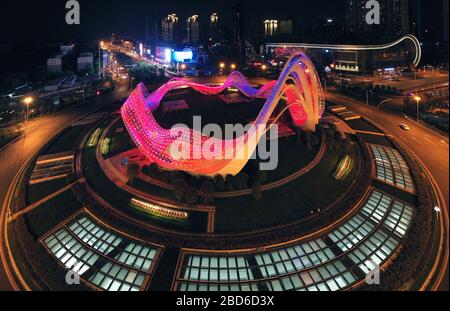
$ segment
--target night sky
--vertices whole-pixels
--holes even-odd
[[[1,1],[0,32],[0,42],[39,42],[71,39],[88,41],[109,36],[112,32],[131,37],[138,35],[143,31],[143,26],[146,15],[158,17],[171,13],[175,13],[183,20],[188,16],[194,14],[200,14],[200,21],[207,21],[212,12],[217,12],[222,18],[222,22],[231,25],[231,16],[232,8],[239,0],[160,0],[156,1],[120,0],[79,0],[81,9],[81,25],[69,26],[65,24],[65,6],[66,0],[44,0],[26,1],[14,0],[12,1]],[[339,22],[343,22],[343,0],[288,0],[280,1],[254,0],[243,0],[244,14],[252,16],[285,18],[291,16],[295,17],[304,25],[309,25],[322,18],[333,18]],[[277,2],[281,5],[273,5]]]

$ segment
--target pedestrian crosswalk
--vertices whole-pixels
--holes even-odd
[[[73,171],[73,165],[74,155],[72,151],[66,152],[47,155],[40,156],[36,161],[36,165],[32,173],[29,183],[31,185],[49,181],[57,179],[64,178]]]

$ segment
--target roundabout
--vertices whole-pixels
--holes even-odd
[[[266,172],[260,169],[260,158],[206,162],[183,162],[180,169],[171,166],[168,153],[155,162],[151,137],[141,126],[131,127],[122,107],[109,107],[78,120],[40,149],[39,153],[29,161],[16,181],[7,219],[9,243],[14,247],[13,257],[24,284],[33,289],[230,291],[391,289],[417,289],[422,283],[422,267],[427,267],[433,250],[431,241],[437,233],[432,228],[435,197],[429,179],[403,146],[366,118],[349,121],[341,119],[330,110],[324,113],[319,93],[306,95],[306,88],[293,87],[296,77],[311,86],[314,80],[305,77],[305,67],[298,71],[287,71],[285,77],[253,93],[239,76],[236,84],[226,84],[210,94],[197,94],[198,86],[165,91],[150,112],[154,122],[162,124],[158,131],[165,130],[178,121],[198,114],[209,120],[219,117],[210,115],[220,109],[225,117],[234,113],[237,122],[248,124],[278,125],[286,135],[277,138],[279,161],[276,170]],[[168,115],[164,103],[185,100],[187,111],[177,111]],[[367,285],[367,274],[381,270],[382,284]],[[69,284],[64,280],[69,271],[80,276],[80,285]],[[311,109],[301,105],[291,106],[295,102],[309,104],[307,97],[315,103]],[[132,116],[149,116],[149,110]],[[289,107],[304,107],[294,113]],[[196,99],[205,105],[196,107]],[[272,113],[280,117],[270,120]],[[132,99],[143,93],[133,93]],[[226,97],[234,97],[231,104]],[[314,132],[305,131],[313,126]],[[288,76],[294,80],[287,84]],[[144,130],[136,135],[137,128]]]

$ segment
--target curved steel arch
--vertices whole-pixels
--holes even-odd
[[[278,80],[270,82],[259,89],[252,88],[240,72],[233,72],[221,86],[213,87],[191,82],[177,78],[173,79],[149,95],[142,82],[134,90],[121,108],[121,114],[126,127],[136,145],[151,161],[168,170],[182,170],[197,175],[213,176],[218,174],[224,176],[230,174],[235,175],[241,171],[255,150],[261,138],[272,124],[269,120],[282,97],[286,96],[289,111],[296,126],[308,131],[314,131],[324,110],[325,102],[320,80],[312,62],[302,53],[298,52],[293,55],[286,64]],[[153,113],[159,106],[162,99],[166,93],[175,88],[184,86],[192,88],[205,95],[219,94],[229,87],[235,87],[248,97],[255,98],[267,98],[253,125],[242,137],[231,140],[223,140],[209,137],[191,129],[179,128],[168,130],[161,127],[154,118]],[[206,143],[216,146],[220,146],[215,157],[210,160],[201,155],[198,159],[194,156]],[[189,145],[190,155],[182,158],[173,157],[171,151],[174,144],[182,144]],[[230,158],[226,156],[230,154],[234,155]],[[290,85],[287,81],[294,81]],[[174,132],[180,133],[174,136]]]
[[[356,50],[360,51],[369,50],[380,50],[389,48],[394,46],[406,40],[411,41],[414,45],[416,50],[415,57],[412,64],[416,67],[419,65],[422,53],[421,46],[419,40],[415,36],[411,34],[407,34],[392,42],[386,44],[368,45],[348,45],[326,44],[321,44],[299,43],[267,43],[266,46],[269,47],[297,47],[301,48],[324,49],[331,49],[342,50]]]

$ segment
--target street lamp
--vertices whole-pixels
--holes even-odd
[[[29,105],[33,103],[34,100],[33,97],[32,97],[29,96],[24,98],[23,102],[26,106],[25,124],[25,131],[24,136],[26,136],[26,132],[28,120],[29,109]]]
[[[219,65],[220,70],[221,69],[224,69],[225,67],[225,63],[221,62]]]
[[[103,47],[103,41],[100,41],[98,47],[98,76],[101,77],[101,63],[102,59],[101,61],[102,55],[101,50]]]
[[[235,64],[231,64],[231,66],[230,66],[232,70],[235,70],[236,69],[236,65]]]
[[[417,112],[417,116],[416,114],[417,119],[417,123],[419,123],[419,102],[421,101],[421,97],[417,96],[414,97],[415,101],[416,99]]]
[[[439,215],[441,211],[441,210],[437,205],[436,207],[435,205],[434,210],[436,214],[436,218],[439,219]]]
[[[381,109],[381,105],[387,102],[392,101],[392,98],[388,98],[390,99],[386,99],[382,101],[378,104],[377,110],[380,110]]]
[[[267,67],[264,63],[261,67],[261,68],[264,72],[267,68]]]

